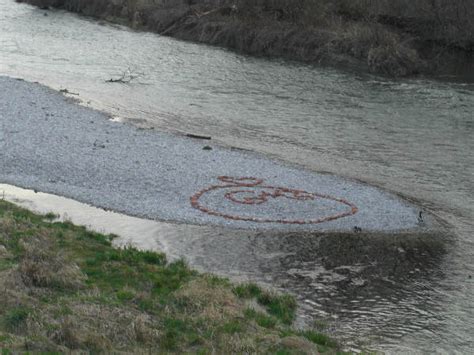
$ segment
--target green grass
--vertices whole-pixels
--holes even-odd
[[[59,218],[60,216],[51,212],[50,212],[46,214],[45,213],[44,218],[47,220],[53,220]]]
[[[274,328],[277,324],[277,319],[274,318],[263,313],[257,311],[253,309],[248,309],[245,311],[245,315],[247,319],[253,319],[260,326],[264,328]]]
[[[326,335],[315,331],[310,330],[298,333],[314,343],[320,345],[327,347],[333,347],[337,346],[336,342],[332,339]]]
[[[292,297],[268,292],[253,284],[233,285],[229,280],[211,275],[201,274],[189,268],[184,261],[168,262],[164,254],[132,248],[117,249],[112,247],[112,241],[116,236],[99,234],[67,222],[53,222],[53,215],[45,216],[37,215],[0,200],[0,246],[7,248],[0,256],[0,282],[6,283],[0,290],[0,349],[5,348],[17,352],[29,351],[47,353],[59,352],[65,349],[89,352],[138,352],[249,353],[299,353],[299,349],[289,349],[278,342],[286,336],[295,336],[311,340],[316,348],[326,346],[330,352],[335,353],[338,344],[321,334],[308,332],[300,333],[290,327],[295,316],[296,304]],[[256,302],[261,308],[257,311],[248,307],[248,301]],[[271,344],[266,339],[270,336],[274,339]]]
[[[27,308],[22,306],[18,306],[14,308],[7,311],[3,317],[3,324],[5,329],[10,331],[15,332],[21,327],[23,326],[31,311]]]
[[[238,333],[242,332],[243,328],[243,327],[240,320],[232,320],[226,323],[222,326],[222,330],[223,332],[231,334]]]
[[[287,295],[279,295],[264,291],[254,283],[248,283],[248,284],[244,284],[234,287],[234,293],[239,297],[245,299],[250,299],[255,298],[259,304],[265,307],[268,313],[279,319],[282,322],[286,324],[291,324],[295,317],[296,305],[295,299]]]

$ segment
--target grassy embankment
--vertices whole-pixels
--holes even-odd
[[[474,64],[474,1],[468,0],[246,0],[16,0],[44,7],[51,6],[132,26],[138,29],[148,30],[183,39],[213,44],[256,55],[278,56],[310,62],[338,63],[394,76],[405,76],[420,73],[444,73],[467,72]]]
[[[234,285],[224,279],[191,271],[182,261],[167,263],[165,255],[131,248],[116,249],[110,244],[113,237],[91,232],[67,222],[53,222],[55,215],[36,215],[0,199],[0,348],[5,353],[21,351],[43,352],[79,350],[88,351],[124,352],[263,353],[314,353],[318,352],[336,353],[337,344],[326,336],[314,331],[297,331],[291,328],[296,305],[291,297],[269,293],[252,284]]]

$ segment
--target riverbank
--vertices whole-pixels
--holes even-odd
[[[396,77],[420,74],[459,74],[472,70],[474,47],[473,30],[470,15],[474,10],[473,5],[456,2],[431,7],[426,0],[414,5],[406,6],[400,0],[390,5],[383,3],[374,5],[361,1],[348,1],[333,2],[321,0],[309,0],[296,3],[288,1],[227,1],[215,0],[203,2],[174,1],[170,2],[114,1],[109,0],[95,1],[57,0],[18,0],[45,8],[51,6],[130,26],[136,29],[156,32],[163,35],[230,48],[239,52],[260,56],[282,57],[305,62],[347,66]]]
[[[337,344],[326,336],[313,330],[299,331],[290,328],[297,303],[290,297],[269,293],[251,284],[234,285],[224,279],[190,270],[182,261],[168,263],[164,254],[130,248],[114,249],[111,243],[115,236],[95,233],[67,222],[54,222],[55,214],[37,215],[0,200],[0,279],[2,286],[0,290],[0,348],[7,351],[60,352],[78,351],[111,352],[207,352],[307,353],[336,353]]]

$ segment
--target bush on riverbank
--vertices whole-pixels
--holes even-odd
[[[471,63],[474,50],[474,2],[467,0],[297,0],[97,0],[17,0],[43,7],[51,6],[131,25],[136,28],[150,30],[184,39],[228,47],[242,52],[259,55],[282,56],[293,59],[311,62],[352,63],[375,72],[398,76],[438,71],[450,63]]]
[[[165,255],[131,248],[116,249],[111,246],[112,236],[105,236],[68,223],[51,221],[55,215],[38,216],[0,199],[0,333],[0,349],[8,349],[17,352],[66,352],[73,351],[148,353],[164,352],[235,353],[313,353],[319,350],[334,354],[335,343],[324,335],[312,331],[298,332],[290,327],[296,307],[293,298],[268,293],[253,285],[232,285],[226,280],[190,270],[182,261],[167,263]]]

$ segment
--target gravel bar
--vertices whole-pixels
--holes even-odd
[[[79,105],[61,94],[41,85],[0,76],[0,182],[64,196],[99,207],[145,218],[182,223],[219,225],[232,228],[335,231],[356,231],[392,232],[421,229],[432,223],[428,216],[422,224],[418,219],[418,208],[394,195],[369,185],[327,174],[319,174],[271,160],[259,154],[214,146],[212,141],[178,136],[149,129],[144,129],[113,121],[105,114]]]

